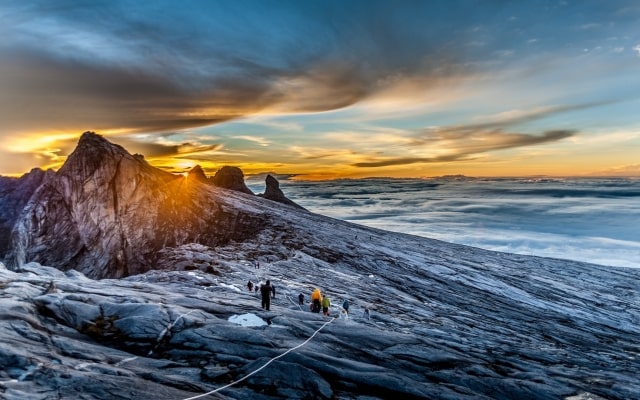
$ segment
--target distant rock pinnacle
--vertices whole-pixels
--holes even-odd
[[[204,171],[200,165],[196,165],[190,170],[188,174],[188,178],[191,180],[195,180],[204,183],[209,184],[211,183],[208,179],[204,172]]]
[[[261,197],[274,201],[292,206],[303,209],[305,209],[285,196],[283,192],[279,187],[279,182],[275,178],[268,174],[265,180],[265,185],[266,185],[264,194],[261,195]]]

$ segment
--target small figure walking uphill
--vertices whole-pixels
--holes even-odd
[[[325,295],[322,299],[322,303],[323,315],[328,316],[329,314],[329,310],[331,303],[329,297]]]
[[[272,292],[272,288],[270,282],[270,280],[267,280],[265,284],[260,287],[261,294],[262,300],[262,308],[267,310],[268,311],[270,310],[271,296]]]

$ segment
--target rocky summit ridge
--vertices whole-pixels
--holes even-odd
[[[640,367],[637,335],[640,330],[639,270],[494,252],[350,224],[247,193],[218,187],[202,180],[168,174],[94,134],[84,134],[75,152],[58,172],[36,170],[21,179],[0,179],[0,202],[18,213],[3,207],[0,222],[11,234],[8,246],[10,269],[0,263],[0,394],[3,399],[192,399],[243,378],[239,383],[203,398],[238,399],[623,399],[638,399]],[[331,297],[330,318],[309,312],[309,294],[316,286]],[[258,284],[270,279],[277,289],[269,311],[260,308],[259,294],[246,288],[248,280]],[[342,299],[350,301],[349,318],[340,318]],[[305,304],[298,305],[298,293],[305,295]]]
[[[5,218],[5,239],[7,231],[11,232],[5,242],[6,264],[17,267],[31,261],[63,269],[75,269],[93,278],[120,277],[143,272],[154,267],[157,252],[165,248],[192,242],[213,246],[232,240],[245,240],[255,236],[262,230],[266,216],[264,210],[236,207],[238,193],[221,189],[207,180],[202,171],[184,177],[171,174],[149,165],[141,155],[131,155],[123,148],[92,132],[86,132],[81,137],[76,148],[57,173],[51,173],[42,178],[37,188],[28,183],[36,178],[25,177],[26,195],[9,205],[9,200],[0,199],[12,213],[12,218]],[[226,167],[219,170],[222,186],[253,196],[242,180],[242,172],[237,168]],[[230,181],[233,185],[223,186]]]

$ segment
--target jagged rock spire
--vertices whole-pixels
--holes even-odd
[[[204,172],[204,171],[200,165],[196,165],[190,170],[188,174],[188,178],[191,180],[195,180],[201,182],[210,184],[211,183],[208,179]]]
[[[66,175],[76,177],[81,179],[86,178],[91,175],[102,166],[110,161],[118,162],[123,157],[130,154],[125,149],[118,145],[110,142],[100,135],[90,131],[87,131],[82,134],[75,149],[69,156],[64,164],[58,172],[62,175]]]
[[[305,209],[302,207],[285,196],[283,192],[279,187],[279,183],[276,178],[268,174],[265,179],[265,191],[262,195],[263,198],[278,202],[289,205],[299,208]]]

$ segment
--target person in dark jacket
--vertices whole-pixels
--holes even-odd
[[[304,296],[301,292],[298,297],[299,303],[299,305],[303,305],[304,303]]]
[[[344,301],[342,307],[348,315],[349,308],[349,304],[347,300],[348,299],[344,299]]]
[[[272,289],[272,287],[270,283],[270,280],[266,280],[266,284],[260,286],[261,295],[262,299],[262,308],[266,309],[268,312],[270,309],[270,304]]]
[[[249,291],[252,292],[253,292],[253,284],[249,279],[247,286]]]
[[[276,297],[276,290],[274,285],[271,285],[272,297],[273,298],[275,299]]]

